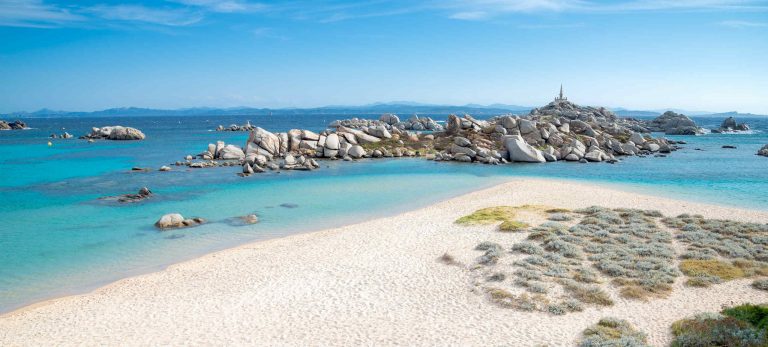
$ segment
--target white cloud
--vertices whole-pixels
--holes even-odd
[[[631,0],[609,3],[597,1],[579,0],[456,0],[444,6],[448,9],[454,11],[449,17],[454,19],[475,20],[511,13],[579,12],[584,13],[607,13],[653,11],[712,11],[716,10],[727,11],[768,11],[768,1],[762,0]]]
[[[50,27],[54,27],[73,22],[84,21],[84,17],[74,14],[68,10],[45,4],[40,0],[2,0],[0,3],[0,26],[35,27],[39,27],[43,28]]]
[[[257,3],[241,0],[170,0],[173,2],[191,6],[200,7],[213,12],[227,13],[242,12],[252,12],[261,11],[269,8],[269,6],[261,3]]]
[[[140,22],[168,26],[185,26],[197,23],[203,19],[203,14],[183,9],[152,8],[138,5],[98,5],[89,8],[85,11],[104,19],[110,20],[134,22]]]

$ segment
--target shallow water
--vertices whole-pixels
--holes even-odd
[[[77,293],[129,275],[155,270],[169,264],[242,243],[320,229],[402,212],[507,180],[513,177],[554,177],[618,185],[625,189],[677,198],[754,209],[768,209],[768,159],[754,155],[767,140],[768,121],[763,118],[744,118],[756,131],[750,134],[711,134],[693,137],[669,137],[689,141],[685,148],[664,158],[628,158],[617,164],[594,164],[562,163],[491,166],[432,162],[421,159],[364,160],[359,162],[322,161],[320,171],[267,173],[245,178],[238,177],[239,167],[190,170],[174,166],[171,172],[130,172],[132,166],[157,168],[203,150],[209,142],[219,140],[242,145],[248,134],[210,131],[219,124],[244,123],[245,117],[149,117],[141,118],[27,119],[33,130],[0,132],[0,147],[5,155],[0,160],[0,192],[3,196],[0,217],[0,313],[52,296]],[[53,146],[47,146],[49,133],[68,131],[78,137],[91,127],[117,124],[139,127],[149,138],[139,142],[117,142],[52,139]],[[276,132],[294,128],[323,129],[330,121],[347,115],[297,115],[268,117],[251,116],[252,123]],[[151,225],[163,214],[173,212],[206,218],[212,223],[184,230],[159,232]],[[136,192],[141,186],[149,186],[157,195],[145,203],[118,205],[97,198]],[[236,216],[258,213],[260,224],[239,226]],[[695,119],[706,127],[716,127],[721,119]],[[738,149],[721,149],[724,144],[737,145]],[[295,203],[294,209],[279,205]]]

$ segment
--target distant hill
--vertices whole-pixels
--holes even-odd
[[[739,118],[745,118],[764,117],[768,117],[768,115],[763,115],[748,113],[740,113],[735,111],[731,111],[729,112],[717,113],[713,113],[701,115],[697,116],[699,117],[703,117],[722,118],[733,117],[738,119]]]
[[[87,112],[79,112],[59,111],[44,109],[34,112],[23,112],[0,115],[4,118],[86,117],[144,116],[209,116],[226,115],[230,116],[247,115],[267,115],[316,114],[321,115],[325,114],[344,115],[379,115],[383,113],[393,113],[402,115],[419,114],[427,115],[432,114],[438,115],[455,113],[460,114],[467,113],[475,115],[495,115],[509,113],[528,113],[532,107],[509,105],[498,104],[486,106],[482,105],[469,105],[459,106],[420,104],[414,103],[400,102],[398,103],[380,103],[358,106],[328,106],[313,108],[281,108],[277,109],[267,108],[236,107],[232,108],[192,108],[169,110],[131,107],[119,108],[113,108],[99,111]]]
[[[45,109],[33,112],[19,112],[7,114],[0,114],[0,119],[31,118],[62,117],[83,117],[152,116],[239,116],[262,115],[291,115],[295,114],[310,115],[320,115],[375,116],[385,113],[394,113],[404,117],[413,114],[425,115],[470,114],[478,116],[491,116],[510,113],[521,114],[527,114],[533,107],[503,104],[482,105],[476,104],[469,104],[461,106],[427,104],[405,101],[379,103],[357,106],[336,105],[312,108],[257,108],[249,107],[215,108],[205,107],[177,109],[169,110],[132,107],[114,108],[90,112],[80,112],[60,111]],[[737,117],[766,117],[762,115],[747,113],[739,113],[735,111],[719,113],[670,109],[675,112],[698,117],[726,118],[730,116]],[[613,108],[612,111],[621,117],[642,118],[653,118],[668,110],[630,110],[623,108]]]

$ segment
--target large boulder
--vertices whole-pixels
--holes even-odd
[[[380,121],[390,125],[392,125],[396,124],[400,122],[400,120],[398,116],[393,114],[383,114],[379,119]]]
[[[357,159],[361,158],[366,155],[366,152],[364,148],[359,145],[354,145],[347,151],[347,155],[348,155],[353,158]]]
[[[703,133],[703,129],[697,126],[694,121],[685,115],[676,113],[671,111],[666,112],[653,120],[648,124],[648,129],[654,132],[663,132],[668,135],[695,135]]]
[[[262,128],[258,127],[252,131],[249,136],[248,143],[252,143],[256,145],[264,150],[273,156],[278,156],[280,153],[280,140],[278,136]]]
[[[356,129],[348,128],[344,126],[340,126],[338,129],[339,132],[350,133],[354,135],[357,142],[363,144],[376,143],[381,141],[381,139],[377,137],[368,134],[363,131]]]
[[[454,134],[458,133],[461,129],[461,121],[456,115],[452,114],[448,116],[446,123],[446,133],[450,134]]]
[[[737,123],[734,117],[727,117],[722,123],[718,129],[711,130],[716,133],[728,132],[741,131],[747,131],[751,128],[745,123]]]
[[[324,147],[333,150],[338,150],[340,147],[340,140],[338,135],[334,133],[330,134],[326,137]]]
[[[225,146],[220,150],[218,154],[218,158],[223,159],[236,159],[240,160],[245,158],[245,154],[241,148],[237,146],[231,144]]]
[[[156,227],[162,230],[172,229],[193,226],[205,223],[205,220],[201,218],[197,218],[185,219],[181,214],[177,213],[171,213],[162,216],[155,224]]]
[[[546,161],[541,151],[527,144],[520,135],[505,135],[503,141],[509,155],[509,160],[517,162],[535,162],[542,163]]]
[[[25,129],[27,128],[27,124],[20,120],[17,120],[13,122],[8,122],[1,120],[0,121],[0,130],[20,130]]]
[[[107,127],[96,128],[92,128],[92,132],[89,134],[84,136],[83,138],[94,139],[99,139],[116,140],[120,141],[125,140],[142,140],[147,137],[139,130],[135,128],[120,126],[105,126]]]

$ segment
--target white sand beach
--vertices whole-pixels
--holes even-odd
[[[584,329],[606,316],[626,319],[648,335],[648,342],[658,347],[670,342],[669,326],[673,321],[702,311],[719,311],[722,305],[768,302],[768,293],[751,288],[749,279],[732,281],[706,288],[685,288],[679,276],[670,297],[643,302],[623,299],[612,293],[616,305],[603,308],[589,306],[583,311],[559,316],[537,312],[521,312],[495,306],[482,294],[473,290],[470,266],[481,253],[473,249],[478,242],[525,238],[524,234],[499,233],[493,226],[460,226],[453,221],[484,206],[538,204],[572,209],[592,205],[660,210],[667,216],[696,212],[707,217],[759,222],[768,221],[768,212],[738,209],[676,200],[632,193],[593,184],[541,179],[518,179],[396,216],[323,231],[248,244],[181,263],[158,272],[125,279],[83,295],[55,299],[0,316],[0,346],[53,345],[288,345],[451,345],[572,346]],[[446,251],[464,265],[454,266],[437,261]]]

